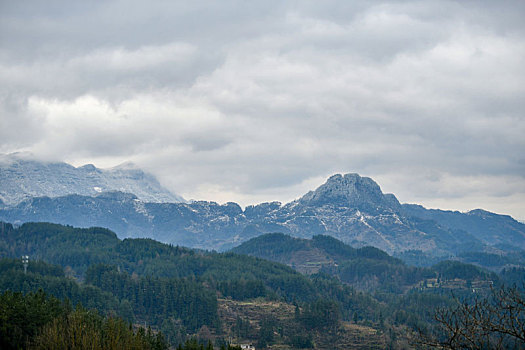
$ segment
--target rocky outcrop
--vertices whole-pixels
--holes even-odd
[[[371,245],[391,253],[396,253],[411,250],[419,250],[433,256],[448,256],[467,251],[482,251],[504,249],[525,249],[525,226],[510,217],[478,210],[467,213],[428,210],[420,206],[400,204],[393,194],[383,194],[378,184],[371,179],[354,174],[331,176],[324,185],[285,205],[278,202],[263,203],[243,209],[236,203],[219,204],[214,202],[202,201],[187,203],[157,203],[143,200],[138,196],[117,192],[99,193],[95,195],[69,195],[55,198],[45,197],[27,199],[15,206],[0,207],[0,220],[18,223],[30,221],[47,221],[83,227],[98,226],[110,228],[122,237],[150,237],[164,242],[207,249],[226,250],[263,233],[280,232],[307,239],[318,234],[329,235],[357,247]]]

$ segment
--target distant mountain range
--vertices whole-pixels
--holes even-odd
[[[102,192],[113,191],[120,191],[134,194],[142,200],[150,202],[184,202],[182,197],[172,193],[161,186],[154,176],[144,172],[131,163],[126,163],[110,169],[98,169],[90,163],[78,168],[63,162],[42,162],[34,160],[29,154],[10,154],[8,155],[0,155],[0,201],[8,205],[13,205],[31,197],[57,197],[72,194],[78,194],[88,196],[94,196]]]
[[[16,223],[32,221],[46,221],[82,227],[97,226],[106,227],[114,231],[121,237],[150,237],[164,242],[207,249],[226,250],[261,234],[279,232],[302,238],[308,238],[320,234],[332,236],[355,247],[372,246],[407,259],[420,259],[420,255],[435,257],[449,257],[468,252],[482,252],[495,254],[525,249],[525,225],[505,215],[499,215],[481,210],[475,210],[465,213],[437,210],[429,210],[417,205],[400,204],[394,195],[383,193],[378,185],[372,179],[355,174],[337,175],[331,177],[320,187],[289,203],[270,202],[242,208],[236,203],[218,204],[214,202],[200,201],[188,203],[158,203],[168,196],[160,186],[139,186],[140,194],[132,194],[119,191],[96,193],[91,192],[51,197],[32,197],[13,205],[6,205],[0,209],[0,220]],[[113,174],[112,170],[105,172],[95,168],[90,171],[65,165],[41,165],[49,170],[39,170],[38,163],[32,162],[30,167],[24,163],[17,172],[24,175],[23,183],[31,184],[40,178],[40,188],[50,188],[73,181],[63,175],[51,176],[49,182],[45,182],[46,176],[39,175],[39,171],[50,172],[49,168],[62,167],[69,170],[60,174],[74,173],[78,183],[86,183],[85,188],[97,186],[98,182],[81,178],[81,174]],[[2,179],[2,193],[12,193],[10,197],[15,198],[16,188],[26,188],[13,185],[13,179],[7,187]],[[159,184],[155,180],[141,182],[132,177],[131,184]],[[134,171],[139,179],[151,179],[138,170]],[[23,169],[34,169],[35,175],[25,173]],[[27,190],[18,196],[29,196]],[[68,189],[74,190],[75,186],[63,186]],[[0,171],[3,175],[6,171],[4,166]],[[11,164],[8,169],[17,168]]]

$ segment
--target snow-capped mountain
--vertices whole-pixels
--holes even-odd
[[[79,167],[75,167],[63,162],[43,162],[32,159],[26,155],[11,154],[9,155],[0,155],[0,201],[7,205],[13,205],[32,197],[57,197],[72,194],[78,194],[88,196],[93,196],[101,192],[114,191],[120,191],[135,194],[139,199],[149,202],[184,202],[182,197],[172,193],[161,186],[154,176],[144,172],[129,162],[110,169],[100,169],[90,164]]]
[[[379,186],[372,179],[353,174],[331,176],[324,185],[285,205],[278,202],[264,203],[243,209],[235,203],[219,204],[213,202],[201,201],[189,203],[154,203],[142,200],[137,196],[119,192],[101,193],[94,196],[72,195],[54,198],[32,198],[13,206],[0,209],[0,220],[16,223],[31,221],[47,221],[83,227],[100,226],[110,228],[122,237],[150,237],[164,242],[208,249],[224,250],[264,233],[279,232],[305,238],[320,234],[330,235],[354,246],[372,245],[391,253],[400,253],[410,251],[420,251],[433,256],[450,256],[469,251],[499,251],[512,248],[525,249],[525,225],[507,216],[476,210],[468,213],[428,210],[419,206],[400,204],[393,194],[383,194]]]
[[[338,174],[329,178],[326,183],[295,201],[269,210],[263,214],[259,213],[256,224],[264,232],[270,232],[265,227],[279,224],[283,228],[272,232],[285,232],[294,236],[306,238],[319,234],[328,234],[354,246],[371,245],[391,253],[409,250],[429,251],[438,254],[446,254],[453,250],[462,250],[465,244],[479,246],[484,244],[466,231],[452,230],[448,227],[441,227],[435,222],[407,216],[402,206],[394,195],[382,193],[379,185],[369,178],[353,174],[342,175]],[[261,211],[257,208],[247,208],[246,213],[252,210]]]

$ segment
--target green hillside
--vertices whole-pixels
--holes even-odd
[[[161,331],[171,345],[181,344],[192,338],[204,344],[210,341],[219,347],[227,341],[257,344],[259,348],[313,348],[318,349],[349,348],[406,348],[411,346],[415,329],[431,329],[434,308],[452,305],[451,290],[458,296],[472,298],[470,290],[461,284],[461,278],[448,286],[444,281],[461,276],[468,279],[468,288],[476,287],[482,294],[485,287],[477,282],[497,277],[479,268],[455,262],[442,263],[433,269],[423,269],[411,267],[375,248],[352,248],[330,237],[317,236],[310,240],[295,239],[279,234],[265,235],[249,242],[237,249],[258,249],[259,255],[292,264],[307,266],[317,273],[302,274],[291,267],[278,262],[232,252],[222,253],[200,251],[160,243],[150,239],[118,239],[114,233],[102,228],[82,229],[46,223],[28,223],[17,228],[0,222],[0,293],[9,291],[34,293],[41,289],[57,298],[97,310],[107,317],[116,316],[137,326],[150,326],[155,333]],[[29,265],[25,274],[21,259],[21,255],[29,255]],[[507,272],[507,278],[521,278],[520,269]],[[429,288],[427,276],[443,277]],[[284,260],[289,255],[296,259],[291,263]],[[408,284],[416,281],[412,289]]]
[[[464,285],[458,282],[454,285],[458,290],[462,286],[466,289],[467,281],[487,282],[479,284],[487,288],[493,283],[499,283],[500,279],[496,274],[472,265],[466,264],[456,261],[445,261],[429,268],[410,266],[401,261],[374,247],[353,248],[332,237],[320,235],[314,236],[310,239],[301,239],[278,233],[273,233],[259,236],[250,240],[231,250],[236,253],[249,255],[282,263],[306,274],[327,273],[360,290],[395,293],[400,294],[414,288],[421,287],[427,288],[429,280],[439,279],[442,287],[451,287],[449,281],[458,279],[464,281]],[[433,282],[432,287],[438,287],[437,282]]]
[[[145,324],[163,332],[172,344],[180,343],[192,336],[209,338],[216,342],[235,336],[235,324],[230,324],[221,315],[228,314],[223,307],[248,303],[255,305],[250,313],[242,317],[251,324],[251,333],[244,334],[247,341],[256,342],[308,345],[320,340],[327,327],[334,330],[333,339],[347,339],[347,332],[359,333],[361,328],[350,327],[349,323],[367,328],[365,333],[373,333],[374,341],[364,336],[362,344],[384,344],[389,338],[384,335],[387,328],[382,315],[388,314],[385,305],[371,296],[355,290],[326,275],[319,275],[312,279],[285,265],[245,255],[197,251],[164,244],[148,239],[130,239],[120,240],[110,231],[100,228],[81,229],[45,223],[29,223],[16,228],[8,224],[1,224],[0,256],[4,257],[0,262],[0,291],[36,292],[40,288],[61,299],[68,299],[73,303],[96,309],[107,315],[116,315],[137,324]],[[270,332],[264,320],[269,317],[264,306],[267,302],[280,304],[295,312],[273,319]],[[27,274],[24,273],[21,260],[14,258],[29,254],[30,258]],[[408,322],[397,322],[393,330],[406,327]],[[280,334],[265,336],[264,332]],[[304,339],[303,334],[313,334]],[[277,331],[281,327],[287,331]]]

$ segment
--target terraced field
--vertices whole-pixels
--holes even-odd
[[[295,318],[295,305],[274,301],[255,300],[245,301],[236,301],[229,299],[219,299],[219,316],[222,323],[224,334],[234,343],[238,344],[247,343],[256,344],[256,339],[261,330],[262,322],[272,322],[276,326],[273,330],[273,342],[267,349],[295,349],[290,345],[289,338],[290,333],[299,328],[298,323]],[[343,321],[337,329],[313,330],[310,333],[312,337],[313,349],[382,349],[386,347],[385,337],[376,329]],[[248,330],[244,333],[245,337],[239,337],[236,327],[239,318],[249,323]]]

